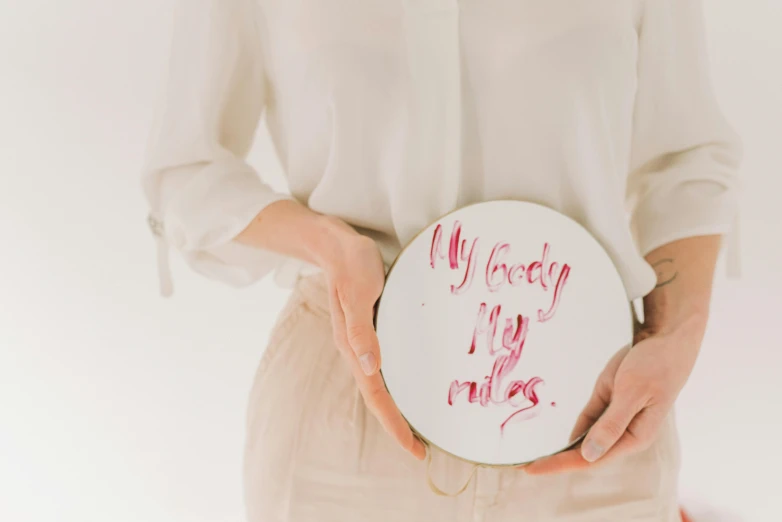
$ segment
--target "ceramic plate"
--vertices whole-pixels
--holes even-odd
[[[464,207],[433,223],[404,248],[388,274],[386,285],[377,307],[376,322],[382,357],[382,374],[389,392],[412,428],[430,443],[461,459],[487,465],[519,465],[565,449],[581,434],[573,434],[574,425],[593,390],[598,375],[616,352],[632,342],[632,308],[617,270],[604,249],[583,227],[566,216],[540,205],[515,201],[496,201]]]

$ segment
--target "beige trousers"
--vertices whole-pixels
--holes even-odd
[[[678,443],[672,414],[655,444],[645,452],[598,466],[591,470],[551,476],[532,477],[517,469],[480,468],[464,493],[453,498],[434,495],[425,482],[426,464],[415,460],[396,445],[367,410],[350,373],[333,344],[325,283],[320,275],[301,279],[274,327],[253,384],[249,402],[245,462],[245,497],[249,522],[642,522],[680,522],[677,506]],[[434,449],[431,473],[435,483],[447,491],[457,490],[468,476],[473,466]]]

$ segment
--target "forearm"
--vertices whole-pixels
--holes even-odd
[[[715,235],[688,238],[673,242],[656,249],[646,256],[647,261],[654,267],[657,273],[657,284],[654,290],[644,298],[644,322],[643,329],[647,335],[654,333],[664,333],[683,329],[700,338],[704,333],[708,316],[716,261],[719,253],[721,237]]]
[[[325,269],[329,268],[344,251],[346,244],[366,239],[345,223],[339,219],[317,213],[295,201],[284,200],[273,203],[262,210],[256,217],[235,239],[240,243],[302,260]]]

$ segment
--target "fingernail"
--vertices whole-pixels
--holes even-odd
[[[605,450],[599,445],[592,440],[588,440],[582,447],[582,456],[586,461],[590,462],[594,462],[602,456]]]
[[[374,354],[370,352],[363,355],[359,358],[360,365],[363,371],[367,375],[372,374],[375,369],[376,364],[376,360]]]

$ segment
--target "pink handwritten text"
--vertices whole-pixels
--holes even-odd
[[[516,368],[522,356],[530,327],[530,318],[515,313],[501,321],[502,305],[489,306],[486,302],[480,302],[468,354],[474,354],[479,348],[495,358],[491,373],[480,382],[452,380],[448,392],[448,404],[452,406],[460,395],[466,395],[467,402],[485,407],[493,405],[508,405],[514,410],[500,425],[501,434],[508,424],[528,420],[539,414],[541,402],[536,388],[545,381],[537,376],[527,380],[511,379],[510,375]],[[552,292],[548,305],[537,310],[537,322],[544,323],[554,317],[561,301],[564,289],[571,272],[570,265],[549,261],[551,247],[548,242],[543,244],[541,256],[527,263],[511,262],[512,249],[510,243],[501,240],[491,248],[483,273],[487,290],[493,294],[507,288],[538,285],[543,292]],[[480,249],[480,237],[470,241],[463,237],[461,222],[455,221],[452,228],[447,253],[444,249],[443,226],[439,223],[434,230],[431,244],[429,262],[432,269],[436,269],[441,261],[447,260],[447,267],[459,274],[459,283],[450,285],[451,294],[460,295],[469,290],[474,282]],[[551,400],[550,404],[553,408],[557,404]],[[501,327],[501,336],[496,335]]]
[[[501,348],[495,350],[493,346],[498,316],[501,309],[499,305],[494,308],[490,314],[487,328],[480,324],[486,310],[486,304],[482,302],[479,313],[479,323],[476,328],[470,353],[474,353],[477,336],[481,333],[487,333],[487,348],[490,354],[503,353],[496,358],[490,375],[486,376],[480,385],[474,381],[461,382],[455,379],[450,386],[448,396],[448,404],[453,405],[456,397],[463,392],[468,391],[468,403],[478,403],[482,406],[508,404],[516,410],[501,424],[501,431],[510,420],[519,420],[522,413],[527,412],[540,403],[535,388],[544,381],[539,377],[533,377],[527,381],[517,380],[510,381],[503,387],[504,382],[517,365],[521,357],[529,329],[529,319],[518,315],[515,327],[511,318],[506,319],[506,324],[502,339]],[[532,418],[529,414],[523,418]]]
[[[467,240],[460,240],[461,230],[461,222],[455,221],[450,240],[448,253],[449,267],[453,270],[458,270],[460,261],[467,263],[464,269],[464,275],[461,284],[457,285],[451,285],[451,292],[454,294],[459,294],[469,289],[473,279],[476,266],[479,247],[479,239],[475,238],[472,243],[468,252],[467,247]],[[430,252],[430,266],[435,269],[437,259],[443,259],[447,256],[442,251],[442,225],[438,224],[433,235]]]
[[[486,287],[491,292],[497,292],[507,285],[511,287],[517,287],[524,284],[531,285],[538,284],[544,292],[554,288],[550,304],[544,309],[538,309],[538,322],[545,322],[553,317],[559,305],[563,291],[571,271],[571,267],[567,263],[561,264],[549,261],[550,243],[544,243],[541,257],[528,263],[510,263],[505,259],[511,254],[511,245],[507,242],[502,241],[495,244],[491,250],[484,270]],[[471,243],[462,238],[462,223],[455,220],[451,233],[448,251],[443,253],[443,224],[437,225],[433,234],[430,251],[430,266],[435,270],[438,260],[447,259],[450,270],[461,270],[461,282],[457,285],[451,285],[451,293],[457,295],[468,290],[472,285],[478,261],[480,238],[475,238]]]

